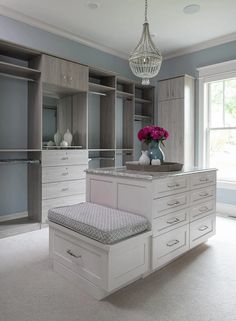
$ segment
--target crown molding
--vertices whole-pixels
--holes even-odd
[[[0,15],[5,16],[10,18],[24,23],[29,25],[62,37],[69,39],[89,47],[91,47],[110,54],[126,60],[128,59],[128,54],[125,53],[100,44],[88,39],[79,36],[62,29],[56,27],[47,23],[45,23],[38,19],[32,18],[29,16],[21,13],[15,10],[8,8],[4,6],[0,5]]]
[[[164,54],[164,60],[172,59],[173,58],[184,55],[189,54],[206,49],[220,45],[231,42],[236,41],[236,32],[231,34],[216,38],[203,42],[200,43],[196,45],[186,47],[182,49],[177,50],[166,54],[165,56]]]

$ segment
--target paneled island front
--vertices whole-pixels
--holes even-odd
[[[197,168],[187,169],[177,172],[141,172],[128,170],[124,167],[118,168],[90,169],[86,171],[86,201],[114,208],[141,215],[145,217],[149,220],[151,233],[150,240],[150,258],[148,274],[158,269],[167,264],[194,247],[206,241],[215,234],[216,210],[216,169],[205,169]]]

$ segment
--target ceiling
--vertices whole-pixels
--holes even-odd
[[[90,0],[101,5],[96,9],[89,9],[88,4],[89,0],[44,0],[37,1],[27,0],[0,0],[0,14],[8,16],[79,41],[116,54],[123,57],[127,57],[131,50],[136,46],[141,34],[144,17],[144,0]],[[193,50],[199,48],[199,44],[206,47],[211,45],[225,42],[236,39],[236,22],[235,18],[236,6],[236,0],[148,0],[148,18],[150,25],[150,32],[156,34],[152,39],[165,57],[182,53],[187,50]],[[184,6],[195,3],[201,5],[201,10],[194,14],[187,15],[183,13]]]

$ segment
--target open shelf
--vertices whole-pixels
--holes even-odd
[[[117,92],[117,97],[122,98],[133,99],[134,95],[131,93],[117,90],[116,94]]]
[[[136,97],[135,98],[135,103],[146,104],[152,103],[152,101],[150,100],[140,98]]]
[[[21,66],[14,64],[1,61],[0,62],[0,74],[9,75],[16,78],[21,79],[32,81],[38,80],[38,79],[40,76],[41,72],[37,70],[26,67]]]
[[[151,122],[153,119],[151,116],[147,116],[136,114],[134,116],[134,120],[141,121]]]
[[[111,87],[100,84],[89,82],[89,89],[90,93],[99,94],[99,93],[104,94],[105,94],[110,91],[114,91],[116,89],[113,87]]]

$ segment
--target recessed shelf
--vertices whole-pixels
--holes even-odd
[[[152,103],[152,101],[150,100],[140,98],[136,97],[135,100],[136,103],[147,104]]]
[[[100,84],[89,82],[89,91],[92,93],[98,94],[101,93],[107,93],[111,91],[113,91],[116,89],[113,87],[111,87]]]
[[[115,151],[115,149],[88,149],[88,151],[94,152],[99,151]]]
[[[0,152],[39,152],[42,150],[40,149],[0,149]]]
[[[129,98],[131,99],[135,96],[131,93],[130,93],[122,91],[117,91],[117,97],[122,98]]]
[[[151,122],[153,118],[149,116],[135,114],[134,116],[134,120],[142,121],[146,121]]]
[[[62,146],[43,146],[43,150],[61,150],[76,149],[83,149],[83,146],[66,146],[68,147]]]
[[[17,77],[15,78],[26,80],[33,81],[37,80],[40,76],[41,72],[37,70],[26,67],[21,66],[5,62],[0,61],[0,74],[9,75],[12,77]]]
[[[90,156],[89,161],[98,160],[109,160],[113,161],[116,159],[113,157],[91,157]]]

